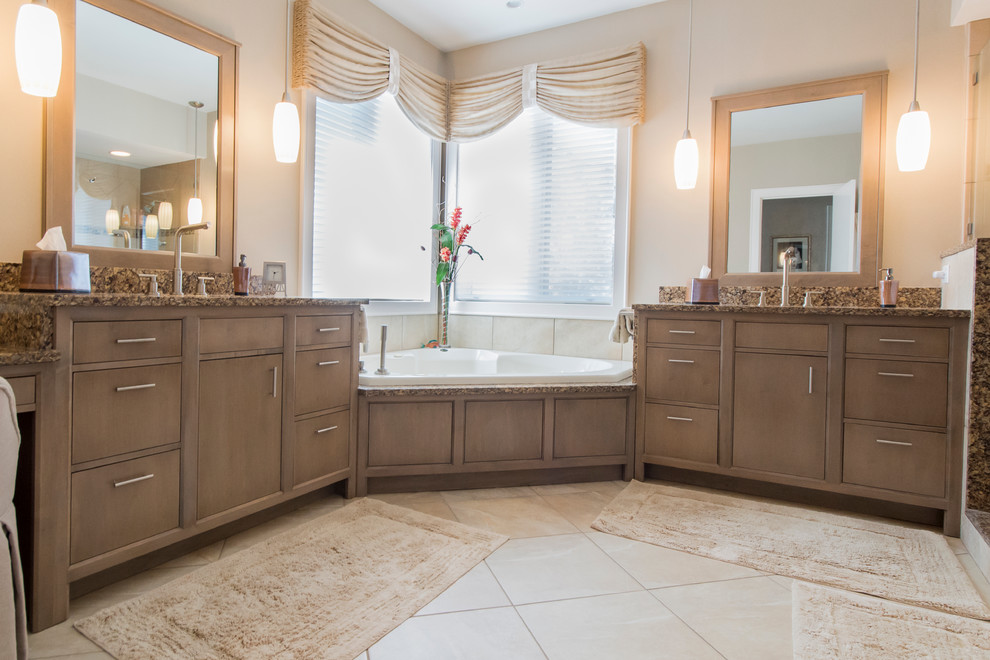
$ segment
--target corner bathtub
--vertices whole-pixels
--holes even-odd
[[[380,363],[380,355],[372,354],[363,356],[365,372],[359,375],[359,385],[374,386],[493,384],[539,383],[544,384],[569,383],[617,383],[632,376],[632,362],[623,361],[459,348],[454,348],[443,351],[434,347],[409,350],[386,353],[385,365],[389,375],[374,374]]]

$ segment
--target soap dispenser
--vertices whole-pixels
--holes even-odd
[[[239,265],[232,267],[234,291],[235,295],[248,295],[250,287],[250,269],[247,265],[246,260],[246,255],[241,254]]]
[[[879,271],[882,275],[879,285],[879,291],[881,307],[887,308],[896,306],[899,282],[893,278],[893,272],[892,268],[884,268]]]

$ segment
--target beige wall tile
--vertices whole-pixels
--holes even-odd
[[[403,350],[399,345],[402,339],[404,320],[404,316],[378,316],[374,317],[368,317],[368,322],[369,340],[368,345],[363,347],[362,352],[365,354],[378,353],[380,349],[381,325],[388,325],[387,350]]]
[[[492,338],[493,318],[489,316],[454,315],[449,318],[449,339],[452,346],[456,348],[492,349]]]
[[[403,323],[402,342],[401,349],[404,350],[420,348],[429,341],[437,338],[438,333],[437,326],[437,314],[426,314],[424,315],[410,315],[403,317]]]
[[[554,318],[494,317],[493,322],[493,348],[497,350],[528,353],[552,354],[554,342]]]
[[[609,335],[612,325],[612,321],[588,320],[556,319],[554,323],[554,354],[559,355],[606,359],[619,359],[621,355],[620,345],[609,341]]]

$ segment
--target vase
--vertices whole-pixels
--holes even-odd
[[[438,345],[441,350],[446,350],[450,348],[448,331],[449,327],[449,309],[451,298],[452,281],[442,281],[439,286],[441,299],[440,304],[439,333]]]

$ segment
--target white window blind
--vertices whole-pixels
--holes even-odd
[[[493,137],[458,146],[457,205],[464,207],[464,217],[474,225],[467,242],[484,254],[484,262],[473,259],[462,267],[455,285],[455,300],[468,302],[559,303],[613,306],[615,302],[616,274],[618,130],[586,127],[553,117],[533,107]]]
[[[314,296],[390,300],[430,300],[431,255],[419,246],[432,246],[431,224],[435,221],[432,152],[432,141],[407,120],[392,98],[386,95],[364,103],[342,104],[316,99],[314,138],[314,184],[312,246],[312,283]]]

